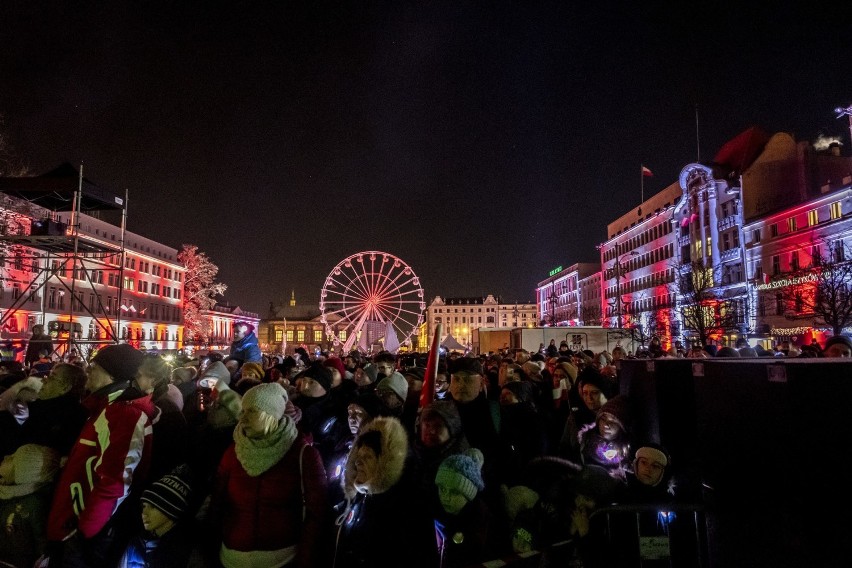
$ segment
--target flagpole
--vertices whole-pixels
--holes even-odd
[[[644,201],[644,176],[645,178],[644,169],[644,164],[640,164],[640,185],[641,189],[640,200],[640,206]]]
[[[435,328],[432,345],[427,357],[427,364],[419,402],[419,410],[434,401],[435,397],[435,384],[439,360],[440,341],[443,329],[443,323],[437,323]]]

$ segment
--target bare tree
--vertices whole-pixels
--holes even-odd
[[[745,294],[731,297],[724,295],[721,283],[721,268],[707,267],[701,260],[691,262],[680,267],[676,284],[680,306],[681,319],[684,329],[693,331],[702,345],[707,345],[709,340],[727,333],[741,332],[744,321],[746,300]]]
[[[828,250],[830,254],[824,255],[818,252],[813,254],[811,265],[792,272],[789,277],[774,281],[779,287],[774,294],[776,299],[783,302],[784,313],[790,319],[814,318],[814,325],[823,325],[832,329],[834,335],[840,335],[844,328],[852,326],[852,249],[843,246],[842,241],[835,243],[826,243],[822,246],[812,247],[812,251]]]
[[[184,337],[185,343],[189,342],[208,343],[211,330],[202,317],[200,312],[213,308],[216,303],[216,296],[223,295],[227,288],[226,284],[215,282],[219,268],[209,259],[205,253],[199,252],[196,245],[184,244],[178,255],[178,260],[186,269],[184,287]]]

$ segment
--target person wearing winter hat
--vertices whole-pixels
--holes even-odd
[[[48,447],[34,444],[26,444],[21,446],[12,454],[5,457],[0,465],[0,519],[3,519],[5,531],[0,539],[0,564],[15,566],[33,566],[34,562],[45,552],[45,526],[50,512],[49,507],[59,466],[60,456],[56,451]]]
[[[224,454],[219,466],[212,496],[211,510],[217,513],[211,525],[220,527],[222,538],[218,561],[226,568],[250,566],[281,566],[288,565],[304,567],[324,565],[324,552],[327,548],[326,534],[329,509],[327,503],[326,475],[319,452],[307,443],[286,411],[287,391],[279,383],[265,383],[248,389],[244,397],[239,422],[233,433],[234,442]]]
[[[356,568],[361,567],[384,568],[403,566],[410,568],[434,568],[437,564],[434,523],[426,494],[418,489],[414,481],[416,471],[409,457],[408,435],[399,420],[393,417],[378,417],[366,424],[354,442],[344,468],[343,483],[346,507],[338,520],[339,531],[337,535],[334,566],[338,568]]]
[[[437,489],[440,506],[435,513],[436,536],[440,558],[440,567],[445,568],[461,568],[479,563],[488,559],[488,541],[491,516],[483,499],[479,495],[486,488],[481,473],[484,457],[478,449],[472,448],[463,453],[447,456],[440,465],[434,480]]]
[[[297,375],[296,382],[299,387],[299,395],[294,400],[295,405],[302,410],[302,417],[298,424],[298,428],[320,454],[325,471],[335,470],[341,448],[352,435],[349,428],[347,415],[348,401],[345,397],[337,397],[337,391],[332,386],[333,379],[331,370],[320,361],[314,361],[303,371]]]
[[[579,432],[587,425],[594,425],[598,410],[608,401],[609,384],[606,378],[602,376],[593,368],[586,368],[578,374],[576,391],[580,396],[576,407],[572,407],[572,411],[567,420],[559,444],[558,456],[579,462]]]
[[[42,387],[42,378],[31,376],[14,384],[0,394],[0,457],[13,453],[25,441],[24,432],[25,424],[30,416],[29,405],[36,400]]]
[[[832,358],[847,358],[852,357],[852,338],[842,335],[831,336],[826,342],[824,351],[823,349],[823,357]]]
[[[248,322],[242,321],[236,321],[233,325],[233,334],[234,339],[230,345],[229,354],[230,357],[241,360],[245,363],[251,362],[262,363],[262,353],[259,346],[258,339],[254,332],[254,326]]]
[[[155,411],[151,398],[129,383],[136,377],[144,355],[130,345],[120,344],[102,348],[87,369],[87,388],[91,393],[83,402],[91,412],[62,472],[53,501],[48,526],[48,539],[58,544],[55,551],[57,558],[51,557],[51,564],[74,563],[103,566],[112,559],[106,556],[114,553],[115,532],[103,530],[122,504],[133,502],[126,497],[136,488],[145,483],[151,457],[152,421]],[[91,463],[97,463],[98,475],[91,475]]]
[[[398,372],[394,372],[378,382],[376,388],[376,393],[384,405],[392,415],[399,417],[402,415],[404,403],[406,402],[409,387],[407,382],[403,375]]]
[[[626,395],[619,395],[614,397],[601,407],[597,415],[596,422],[583,428],[579,434],[580,462],[585,465],[595,465],[605,468],[611,476],[626,481],[629,446],[629,424],[628,403]]]
[[[177,567],[191,565],[199,565],[202,561],[200,553],[194,545],[192,526],[195,522],[187,515],[191,490],[189,483],[189,469],[185,466],[180,466],[156,481],[143,493],[140,499],[142,508],[141,515],[143,531],[131,538],[118,566],[162,566]]]

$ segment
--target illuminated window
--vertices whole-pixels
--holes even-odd
[[[778,235],[778,229],[777,224],[771,224],[769,228],[770,228],[770,236],[773,237],[777,237]]]
[[[790,232],[795,232],[797,229],[797,224],[796,219],[795,217],[791,217],[787,219],[787,230]]]
[[[837,201],[830,204],[830,217],[832,220],[840,218],[842,215],[842,207],[840,201]]]
[[[275,342],[279,343],[283,340],[284,334],[283,330],[280,330],[276,329],[275,332]]]
[[[313,333],[313,340],[318,343],[322,341],[322,330],[314,330]]]
[[[808,211],[808,225],[811,226],[818,224],[818,211],[815,209]]]
[[[297,341],[299,342],[303,342],[305,338],[305,331],[303,330],[298,330],[297,333]]]
[[[294,338],[294,335],[293,330],[287,330],[285,334],[288,342],[292,342]]]
[[[345,330],[340,330],[338,333],[339,340],[343,342],[345,342],[347,338],[347,331]]]

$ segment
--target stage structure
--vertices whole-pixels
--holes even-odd
[[[40,324],[45,322],[48,283],[56,285],[60,295],[68,294],[67,310],[45,328],[53,338],[56,351],[63,355],[74,346],[117,343],[121,320],[121,310],[109,317],[110,309],[102,304],[102,295],[95,292],[93,277],[100,280],[106,273],[111,281],[118,282],[118,304],[122,305],[123,275],[125,264],[125,238],[127,214],[127,195],[120,197],[84,178],[82,164],[79,171],[67,163],[41,176],[0,178],[0,191],[20,203],[28,203],[30,211],[39,211],[31,221],[29,230],[19,234],[0,236],[0,244],[5,252],[3,267],[14,262],[17,267],[25,266],[29,268],[30,281],[22,283],[22,293],[0,314],[0,328],[6,329],[8,322],[14,321],[20,309],[40,295]],[[120,238],[113,240],[80,233],[80,213],[111,212],[120,215]],[[88,333],[84,338],[82,326],[77,320],[85,314],[91,317]],[[91,292],[89,306],[83,300],[85,291]],[[18,278],[27,272],[16,271]]]

